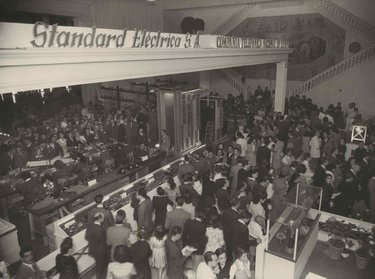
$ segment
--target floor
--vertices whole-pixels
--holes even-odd
[[[329,279],[375,279],[375,258],[372,258],[369,263],[367,269],[363,270],[357,268],[354,254],[350,252],[350,256],[347,258],[342,258],[339,260],[332,260],[328,255],[328,246],[322,242],[318,242],[304,270],[300,279],[304,279],[309,272],[311,272]]]

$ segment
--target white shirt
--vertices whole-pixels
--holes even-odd
[[[320,143],[321,145],[319,138],[317,136],[313,136],[315,137],[312,137],[309,144],[310,146],[310,156],[313,158],[320,158]]]
[[[261,227],[258,223],[253,220],[251,220],[248,227],[249,231],[249,235],[255,239],[261,239],[262,242],[265,241],[265,235],[264,237],[263,232]]]
[[[252,215],[251,221],[252,219],[253,221],[255,217],[259,215],[260,216],[265,217],[265,211],[263,207],[260,202],[257,204],[251,202],[249,206],[249,211]]]
[[[237,267],[239,267],[240,270],[244,270],[246,266],[246,268],[250,271],[250,261],[247,261],[246,265],[244,262],[243,262],[237,259],[232,265],[230,269],[229,276],[230,279],[234,279],[237,271]],[[250,275],[251,277],[251,272]]]
[[[197,271],[197,279],[216,279],[216,276],[213,271],[205,262],[201,262],[198,266]]]
[[[239,154],[243,157],[245,156],[247,149],[247,143],[246,139],[242,138],[238,138],[237,141],[237,142],[241,147],[241,154]]]
[[[129,278],[128,276],[133,275],[131,274],[136,274],[136,272],[133,264],[129,262],[121,263],[116,262],[112,262],[108,264],[107,278],[106,276],[107,279],[120,278]]]

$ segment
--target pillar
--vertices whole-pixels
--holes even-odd
[[[280,62],[276,64],[276,73],[275,94],[275,98],[274,111],[276,112],[280,112],[284,114],[285,106],[286,91],[287,75],[287,63],[289,62]]]
[[[209,90],[210,88],[210,72],[208,71],[203,71],[199,73],[199,86],[200,88]]]

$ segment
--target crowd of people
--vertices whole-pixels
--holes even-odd
[[[90,212],[89,221],[85,236],[88,242],[88,253],[96,260],[96,278],[152,278],[188,278],[208,279],[213,278],[251,278],[255,266],[256,246],[265,240],[265,221],[277,218],[288,193],[297,187],[315,186],[322,189],[322,210],[373,222],[375,214],[375,156],[373,142],[369,141],[366,147],[362,142],[346,161],[348,133],[358,112],[352,103],[346,115],[340,103],[329,106],[325,112],[303,96],[294,96],[286,100],[286,115],[273,112],[271,96],[259,92],[247,101],[242,97],[229,97],[225,102],[226,110],[245,116],[246,124],[236,126],[236,132],[230,141],[209,146],[199,153],[184,157],[176,178],[171,177],[165,187],[159,187],[155,196],[149,198],[145,185],[140,185],[131,204],[134,209],[133,219],[138,223],[136,232],[128,223],[125,211],[118,210],[115,216],[102,205],[103,196],[96,196],[97,207]],[[61,253],[56,260],[56,267],[60,272],[60,278],[78,278],[76,264],[72,258],[72,241],[68,237],[61,246]]]

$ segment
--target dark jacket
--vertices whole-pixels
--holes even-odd
[[[99,224],[92,223],[88,223],[86,231],[85,238],[88,242],[88,254],[95,258],[102,258],[100,257],[106,258],[107,256],[107,252],[108,248],[106,238],[106,231],[103,227],[98,225]]]
[[[183,241],[184,245],[187,245],[193,247],[197,249],[197,251],[193,252],[196,254],[203,255],[204,250],[207,242],[206,232],[206,228],[205,225],[200,221],[195,219],[193,220],[187,220],[184,227],[183,236]]]
[[[147,241],[143,240],[139,240],[130,247],[130,250],[135,268],[138,275],[142,275],[141,276],[142,279],[151,279],[151,272],[150,265],[148,260],[151,255],[152,255],[152,251]]]
[[[106,230],[109,226],[113,226],[115,223],[114,217],[113,216],[110,210],[108,210],[102,207],[96,207],[89,212],[88,217],[88,221],[89,223],[93,223],[94,221],[94,217],[95,213],[100,212],[104,214],[104,221],[102,224],[103,229]]]
[[[182,276],[184,269],[184,265],[187,258],[182,255],[181,251],[183,247],[182,246],[181,242],[174,242],[169,238],[168,237],[165,243],[165,247],[167,260],[167,272],[168,278],[174,278],[178,279],[182,278]]]
[[[144,227],[143,228],[147,229],[148,232],[152,232],[153,228],[152,215],[153,210],[152,207],[152,203],[150,199],[145,199],[144,201],[139,204],[138,211],[138,221],[137,219],[138,227],[140,228]]]
[[[78,279],[79,275],[77,263],[73,257],[71,256],[67,256],[60,254],[59,253],[56,257],[56,269],[60,274],[60,279]]]
[[[247,226],[241,222],[237,220],[237,221],[234,226],[235,226],[235,230],[233,232],[233,251],[237,251],[235,250],[240,247],[246,251],[249,251],[249,244],[250,246],[249,239],[249,231]]]

